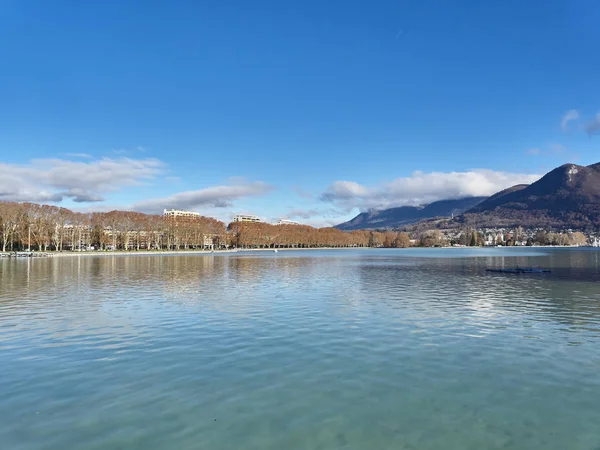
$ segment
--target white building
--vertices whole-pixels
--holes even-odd
[[[295,221],[284,219],[280,219],[277,224],[278,225],[299,225],[301,224]]]
[[[261,220],[258,216],[250,215],[237,215],[233,217],[233,222],[261,222]]]
[[[183,217],[196,218],[200,217],[200,213],[188,211],[178,210],[173,209],[169,210],[164,209],[166,210],[163,211],[163,216],[168,217]]]

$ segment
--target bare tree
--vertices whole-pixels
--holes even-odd
[[[20,204],[4,202],[0,204],[0,228],[2,249],[3,253],[7,251],[7,247],[15,240],[20,213]]]

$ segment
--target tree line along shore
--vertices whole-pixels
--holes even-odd
[[[361,230],[345,231],[330,227],[322,228],[292,224],[273,225],[266,223],[233,222],[228,225],[211,217],[170,217],[126,211],[79,213],[61,207],[31,203],[0,202],[0,251],[4,253],[31,250],[45,252],[80,251],[180,251],[201,250],[256,249],[311,248],[356,248],[371,247],[404,248],[415,246],[429,247],[460,246],[485,246],[485,233],[481,230],[474,229],[454,230],[451,236],[436,230],[424,230],[418,232]],[[581,234],[571,233],[563,236],[557,233],[539,232],[534,238],[527,241],[528,245],[582,245]],[[507,235],[502,245],[519,245],[519,236]]]
[[[32,250],[45,252],[56,251],[140,251],[217,250],[237,248],[309,248],[376,247],[384,244],[386,233],[362,230],[346,232],[331,227],[317,228],[305,225],[234,222],[228,225],[216,219],[202,216],[192,217],[172,217],[125,211],[82,213],[56,206],[28,203],[0,202],[0,251],[7,252]],[[393,240],[396,247],[407,247],[411,244],[407,233],[396,233]]]

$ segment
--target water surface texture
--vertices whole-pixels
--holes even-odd
[[[170,256],[91,256],[0,261],[0,448],[15,450],[50,449],[250,449],[474,449],[600,450],[600,252],[592,250],[513,249],[426,249],[422,250],[302,251]],[[550,275],[510,275],[485,273],[485,267],[515,266],[544,265],[553,269]]]

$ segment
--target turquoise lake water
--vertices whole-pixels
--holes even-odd
[[[20,450],[43,449],[212,449],[417,449],[513,449],[600,450],[600,252],[592,249],[539,249],[466,249],[295,251],[166,256],[91,256],[0,261],[0,449]],[[485,273],[485,268],[518,265],[552,267],[551,275],[510,275]]]

